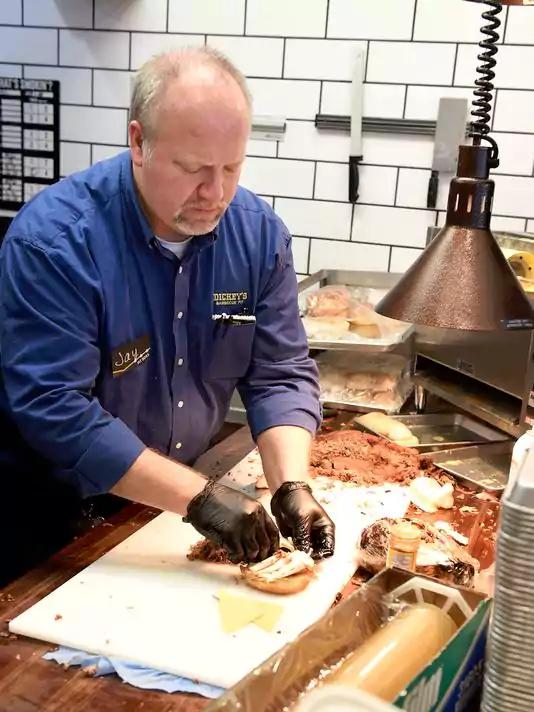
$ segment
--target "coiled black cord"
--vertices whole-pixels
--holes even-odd
[[[498,146],[494,139],[487,135],[490,131],[491,105],[493,96],[495,72],[493,70],[496,65],[495,55],[498,51],[497,43],[500,37],[496,30],[500,27],[501,22],[498,16],[503,10],[501,0],[466,0],[470,1],[490,5],[491,9],[482,13],[482,18],[491,24],[482,27],[481,32],[488,37],[482,40],[478,45],[485,51],[477,56],[483,64],[478,66],[476,70],[480,76],[476,79],[473,104],[474,108],[470,114],[477,118],[472,123],[470,134],[473,138],[473,145],[480,145],[483,140],[489,142],[492,148],[490,163],[490,167],[495,168],[499,166],[498,151]]]

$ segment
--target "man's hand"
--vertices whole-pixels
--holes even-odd
[[[274,553],[279,547],[279,533],[275,525],[261,504],[241,493],[215,482],[209,482],[203,490],[190,501],[184,521],[192,524],[201,534],[224,548],[233,563],[262,561]]]
[[[323,558],[331,556],[334,552],[335,542],[335,525],[318,502],[313,497],[310,486],[304,482],[290,482],[281,485],[273,496],[271,503],[271,510],[276,519],[282,535],[286,537],[291,537],[296,548],[306,551],[311,551],[314,558]]]

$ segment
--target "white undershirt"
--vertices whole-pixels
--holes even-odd
[[[160,242],[160,244],[174,254],[178,259],[182,259],[186,251],[189,244],[193,238],[191,237],[187,239],[180,242],[172,242],[166,241],[156,235],[156,239]]]

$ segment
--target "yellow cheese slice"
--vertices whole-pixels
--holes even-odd
[[[264,611],[261,616],[254,621],[254,623],[267,632],[272,632],[277,624],[283,610],[281,606],[276,604],[266,602],[262,602],[262,607]]]
[[[256,623],[261,628],[267,632],[272,632],[283,610],[282,606],[254,598],[236,594],[222,589],[218,594],[220,618],[223,630],[227,633],[233,633],[252,623]]]

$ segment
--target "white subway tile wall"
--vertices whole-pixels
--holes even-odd
[[[122,145],[92,144],[92,164],[105,160],[112,157],[125,150],[126,150],[126,147]]]
[[[243,34],[245,11],[245,0],[224,0],[223,4],[220,0],[194,0],[194,2],[184,2],[184,0],[169,0],[169,10],[168,31],[179,33],[224,34]]]
[[[308,266],[310,247],[310,239],[296,236],[292,240],[292,250],[295,269],[298,274],[306,274],[308,270]]]
[[[69,104],[78,104],[87,105],[91,104],[92,94],[92,73],[90,69],[82,69],[58,67],[24,65],[24,78],[33,78],[55,80],[59,80],[61,84],[60,89],[60,95],[62,103]]]
[[[70,30],[60,30],[60,36],[59,53],[60,57],[59,64],[76,67],[129,69],[130,57],[129,45],[130,39],[129,34],[125,32],[113,32]]]
[[[327,36],[345,38],[410,40],[412,35],[413,17],[415,0],[381,0],[381,2],[369,2],[369,0],[330,0],[329,17]]]
[[[419,247],[423,248],[426,243],[427,228],[435,225],[435,211],[429,211],[390,207],[367,205],[356,205],[354,209],[354,216],[352,232],[353,241],[378,244]]]
[[[35,64],[35,63],[56,65],[58,63],[57,30],[53,29],[48,29],[5,26],[0,26],[0,61],[7,62]]]
[[[19,64],[8,64],[0,63],[0,76],[5,77],[22,77],[22,71],[23,67]]]
[[[93,20],[93,8],[92,3],[85,0],[22,0],[24,8],[24,23],[28,25],[52,27],[91,28]],[[4,5],[16,4],[11,0],[7,0]]]
[[[196,35],[165,33],[151,33],[137,32],[131,34],[131,45],[130,68],[136,71],[142,64],[153,56],[171,50],[178,49],[182,47],[205,45],[205,37],[202,35]]]
[[[348,203],[291,199],[283,198],[275,198],[274,206],[276,211],[284,221],[293,235],[327,238],[333,238],[339,240],[349,240],[352,208]]]
[[[250,35],[324,37],[328,3],[327,0],[267,0],[247,0],[247,10],[246,33]]]
[[[166,31],[167,15],[167,0],[137,0],[133,3],[129,0],[94,0],[94,25],[96,29],[150,31],[159,32]]]
[[[456,50],[455,44],[427,43],[408,43],[399,47],[398,42],[370,42],[367,66],[367,80],[373,82],[388,82],[404,84],[427,84],[432,85],[451,84],[453,76],[453,67]]]
[[[391,258],[389,266],[389,271],[395,273],[404,273],[416,260],[423,251],[419,249],[393,247],[391,253]]]
[[[315,240],[311,239],[310,266],[309,272],[313,273],[321,269],[347,269],[371,271],[388,271],[391,248],[383,246],[340,242],[334,244],[326,240]]]
[[[251,157],[245,162],[240,181],[242,185],[257,193],[278,196],[296,196],[306,198],[313,197],[314,163],[294,160],[284,160],[273,158],[261,158]]]
[[[358,49],[366,49],[367,43],[337,40],[330,40],[286,39],[284,77],[293,78],[316,79],[350,81],[354,70],[355,54]]]
[[[366,83],[364,87],[364,95],[363,100],[366,117],[395,118],[402,118],[403,114],[406,94],[406,87],[401,85],[380,84]],[[330,82],[326,81],[322,83],[321,113],[327,114],[350,115],[351,87],[350,82]]]
[[[286,119],[303,119],[314,120],[318,110],[321,83],[317,81],[274,79],[250,79],[248,83],[253,97],[254,111],[255,115],[277,115]]]
[[[93,75],[93,105],[100,106],[125,108],[129,107],[133,73],[115,70],[103,70],[95,69]]]
[[[3,2],[0,6],[0,24],[20,24],[22,20],[22,0],[10,0],[7,2]]]
[[[122,109],[87,107],[68,105],[62,105],[60,114],[62,139],[69,141],[96,143],[107,143],[111,141],[116,144],[125,143],[127,127],[127,111]]]
[[[444,223],[450,176],[441,176],[436,210],[425,208],[433,150],[431,136],[364,133],[359,202],[354,206],[348,202],[349,133],[316,129],[316,114],[350,115],[351,81],[356,49],[365,51],[364,117],[435,119],[441,96],[472,97],[483,7],[463,0],[380,0],[224,0],[55,0],[12,0],[0,2],[0,75],[61,80],[61,175],[67,175],[123,151],[127,143],[127,115],[132,75],[147,58],[169,49],[210,44],[227,54],[248,76],[255,114],[285,118],[286,132],[282,142],[249,139],[241,183],[257,192],[282,218],[294,236],[293,249],[296,271],[301,276],[322,268],[406,271],[425,246],[427,227]],[[504,42],[499,47],[493,129],[500,146],[501,165],[495,172],[494,230],[534,231],[534,34],[534,7],[509,7],[502,12]]]
[[[513,44],[521,44],[528,45],[532,44],[534,33],[534,14],[531,7],[511,7],[508,11],[508,16],[505,39],[506,43]]]
[[[66,176],[72,173],[86,169],[91,165],[91,145],[86,143],[79,143],[62,141],[60,145],[60,176]]]
[[[457,42],[473,42],[477,40],[477,29],[480,23],[481,8],[469,2],[436,2],[436,0],[418,0],[417,13],[414,30],[414,39],[418,41]]]

